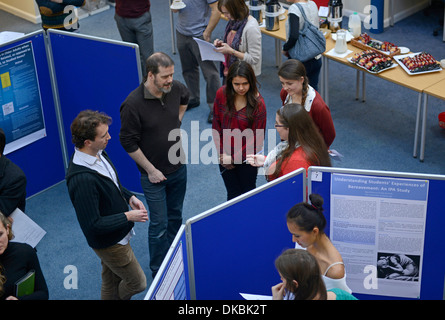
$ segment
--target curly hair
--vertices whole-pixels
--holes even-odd
[[[78,148],[83,148],[86,140],[90,140],[94,141],[96,136],[96,128],[101,124],[105,124],[110,125],[112,121],[111,117],[102,112],[89,110],[81,111],[73,121],[70,128],[71,129],[72,139],[73,144]]]

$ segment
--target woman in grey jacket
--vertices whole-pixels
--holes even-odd
[[[225,56],[225,62],[222,63],[221,70],[224,77],[226,76],[229,68],[232,63],[237,60],[243,60],[250,64],[255,72],[255,76],[261,75],[262,49],[262,41],[261,32],[257,20],[253,17],[249,15],[249,9],[243,0],[219,0],[218,5],[219,11],[229,20],[226,26],[224,38],[215,40],[213,44],[217,47],[216,51],[223,53]]]

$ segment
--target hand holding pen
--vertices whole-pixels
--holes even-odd
[[[246,154],[246,158],[245,162],[255,167],[262,167],[264,164],[266,157],[266,156],[262,154],[263,152],[263,150],[262,150],[256,154],[252,155],[253,154],[247,155]]]

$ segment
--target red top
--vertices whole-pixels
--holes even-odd
[[[308,169],[313,164],[309,163],[306,159],[306,155],[302,147],[298,147],[288,159],[283,162],[281,166],[281,170],[277,178],[285,175],[291,172],[301,168],[305,168],[306,172],[306,176],[307,175]],[[273,175],[269,175],[269,179],[270,181],[275,179]],[[276,162],[272,165],[274,166],[278,163]]]
[[[228,110],[225,93],[226,86],[222,86],[216,93],[214,105],[213,123],[212,125],[215,145],[219,150],[220,154],[224,153],[232,156],[232,158],[235,164],[241,164],[246,158],[246,154],[257,154],[263,147],[267,115],[265,104],[262,96],[259,94],[257,108],[253,112],[253,120],[250,125],[246,112],[246,106],[238,111],[234,110],[231,114],[227,114]]]
[[[336,135],[335,129],[329,108],[324,101],[318,92],[316,90],[316,95],[313,101],[309,114],[318,128],[323,138],[328,149],[334,140]],[[288,93],[283,89],[281,89],[280,95],[283,105]]]
[[[116,0],[116,5],[115,10],[117,14],[121,17],[128,18],[135,18],[139,17],[145,13],[146,12],[150,10],[150,0]]]

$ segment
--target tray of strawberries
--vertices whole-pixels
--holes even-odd
[[[394,56],[395,61],[410,75],[415,75],[441,71],[442,69],[440,65],[440,62],[435,59],[432,55],[426,52],[417,52],[419,53],[414,53],[403,55]]]
[[[401,53],[399,47],[392,43],[387,41],[382,41],[371,38],[367,33],[362,33],[361,35],[351,40],[351,44],[359,48],[366,50],[373,49],[386,56],[392,57]]]
[[[391,58],[373,50],[366,50],[359,53],[354,54],[354,55],[346,60],[366,70],[371,73],[377,74],[386,70],[397,67],[397,64],[394,63]]]

